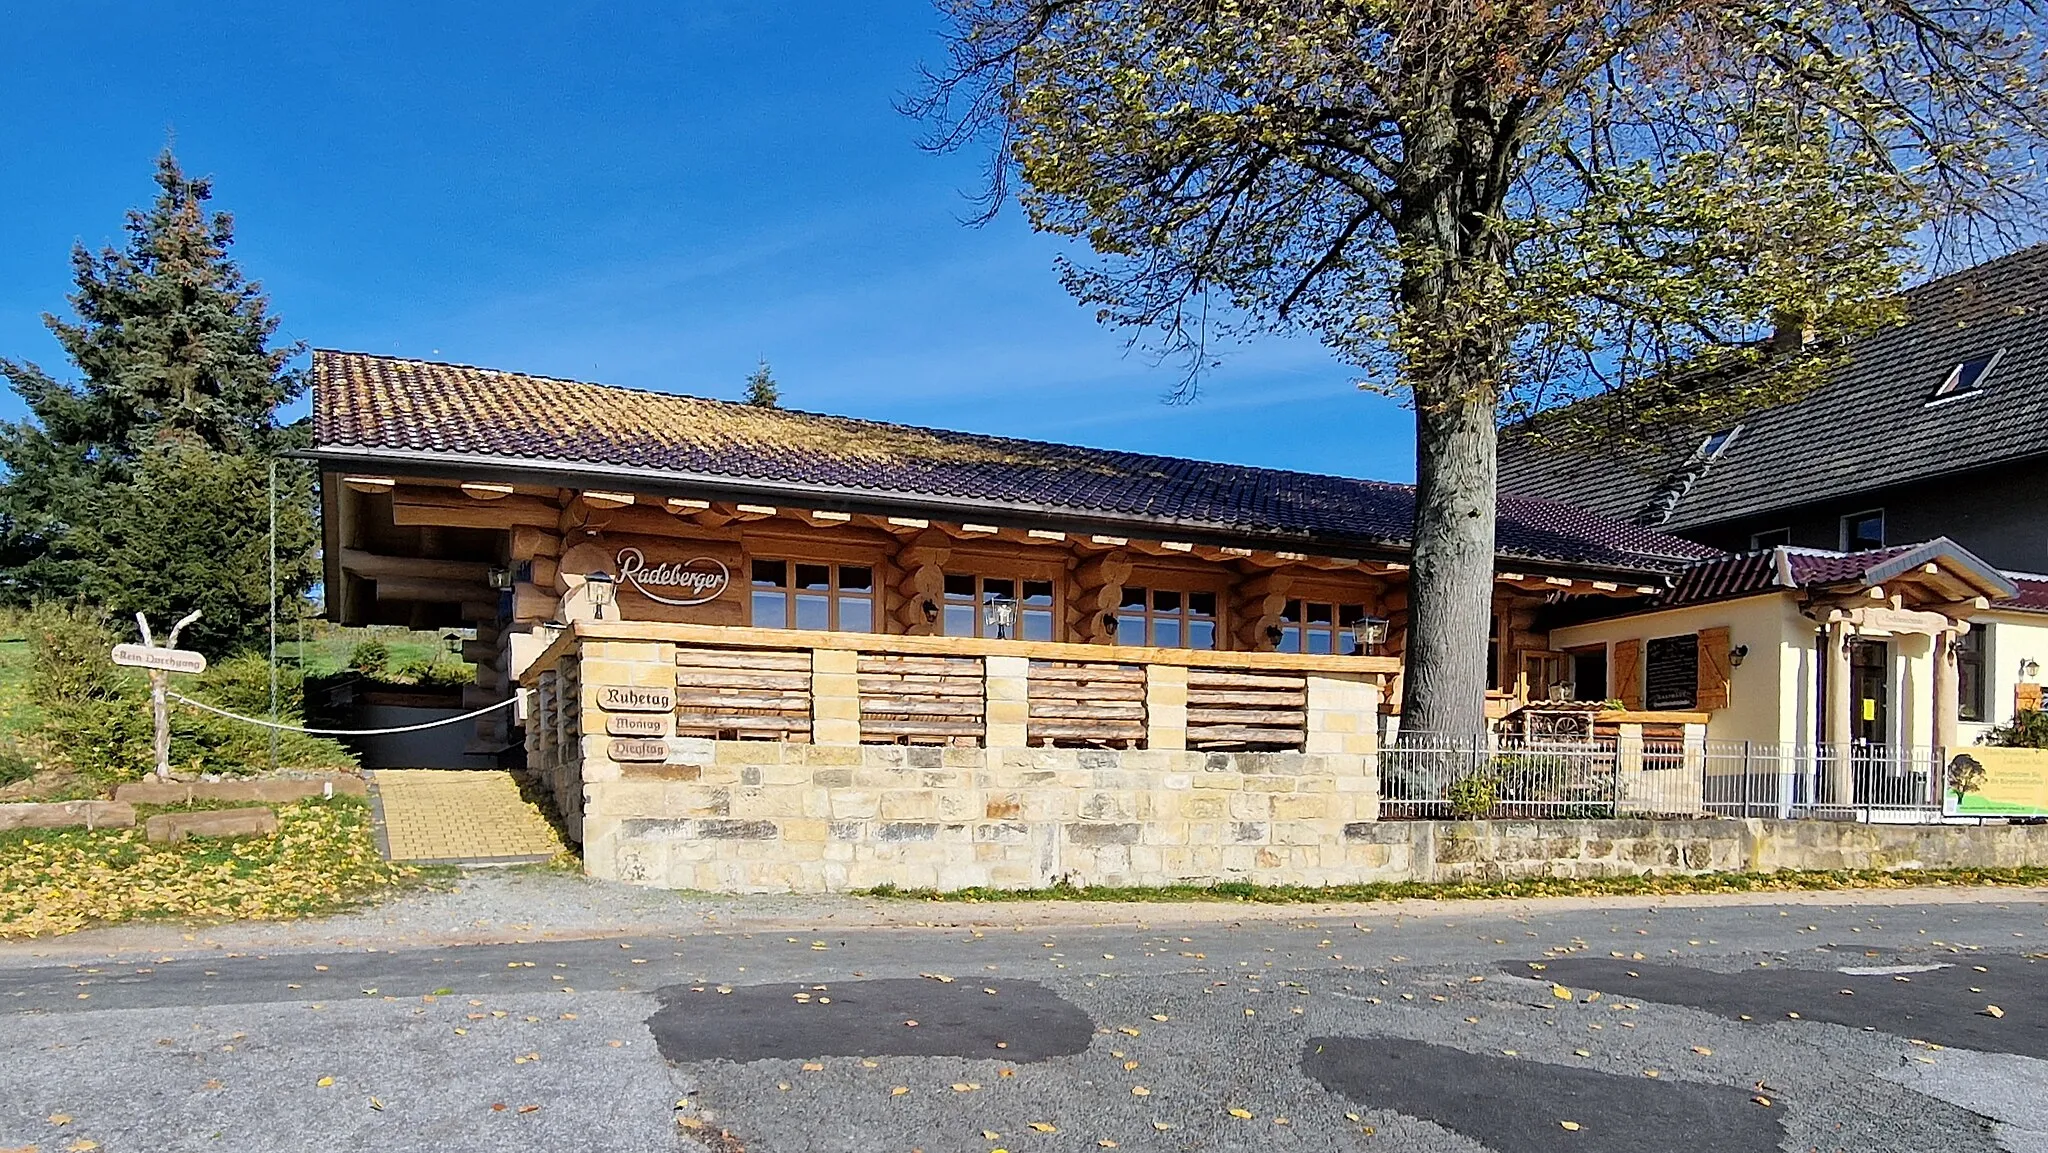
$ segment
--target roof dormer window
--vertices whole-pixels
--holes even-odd
[[[1705,438],[1696,452],[1697,459],[1706,462],[1715,461],[1730,448],[1742,430],[1742,426],[1738,425],[1713,433]]]
[[[1932,404],[1979,394],[1983,391],[1987,380],[2001,358],[2004,350],[2000,349],[1992,353],[1968,359],[1954,366],[1935,390],[1927,403]]]

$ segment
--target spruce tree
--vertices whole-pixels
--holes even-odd
[[[44,317],[79,375],[62,381],[33,363],[0,358],[0,374],[27,405],[29,418],[0,426],[0,600],[91,599],[123,617],[137,610],[169,616],[183,603],[227,588],[266,613],[267,590],[246,589],[246,555],[220,551],[203,524],[210,518],[266,521],[268,460],[303,435],[276,423],[276,409],[303,393],[306,379],[289,365],[303,347],[272,344],[278,325],[260,285],[246,279],[228,253],[234,240],[231,216],[208,210],[212,182],[188,177],[168,148],[157,161],[155,202],[128,215],[126,246],[73,250],[72,318]],[[293,596],[310,584],[311,534],[280,533],[281,562],[282,595]],[[216,650],[253,640],[257,633],[246,605],[212,629]],[[178,588],[125,580],[145,554],[178,572]],[[304,465],[281,461],[279,499],[309,501]],[[185,491],[165,482],[181,473],[210,482]],[[147,508],[137,499],[143,495],[180,506]],[[104,555],[109,546],[128,550],[121,558]]]
[[[756,369],[748,376],[745,403],[757,407],[774,408],[779,406],[779,387],[774,379],[768,362],[764,358],[759,360]]]

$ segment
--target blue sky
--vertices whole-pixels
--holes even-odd
[[[962,225],[980,157],[933,158],[915,147],[920,128],[892,111],[892,99],[915,85],[917,64],[939,60],[938,21],[924,0],[868,4],[687,0],[667,3],[289,4],[0,3],[0,150],[8,173],[0,203],[0,353],[69,371],[39,315],[64,308],[70,245],[118,242],[123,211],[149,198],[153,156],[171,135],[188,170],[216,178],[216,204],[236,214],[242,267],[268,287],[287,336],[322,346],[409,355],[704,395],[737,396],[758,355],[771,360],[788,406],[966,429],[1396,480],[1413,478],[1412,421],[1396,404],[1353,389],[1353,374],[1312,341],[1274,339],[1231,349],[1192,407],[1159,403],[1177,377],[1099,326],[1061,291],[1052,268],[1061,243],[1029,232],[1014,207],[989,228]],[[0,417],[21,413],[8,393]]]

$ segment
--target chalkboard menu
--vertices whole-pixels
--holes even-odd
[[[1697,702],[1698,660],[1698,638],[1695,633],[1678,636],[1648,639],[1645,646],[1646,679],[1645,706],[1652,711],[1693,709]]]

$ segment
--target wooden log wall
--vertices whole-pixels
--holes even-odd
[[[1306,678],[1301,674],[1189,669],[1187,740],[1189,749],[1301,750],[1306,736]]]
[[[1113,622],[1121,603],[1123,588],[1133,568],[1132,556],[1125,550],[1117,549],[1079,562],[1070,577],[1067,601],[1068,637],[1080,643],[1114,644],[1116,632]]]
[[[1275,644],[1270,632],[1280,626],[1289,592],[1296,579],[1288,573],[1265,572],[1242,581],[1234,586],[1231,594],[1232,648],[1238,651],[1274,651]]]
[[[1029,712],[1026,731],[1028,743],[1039,746],[1142,748],[1147,735],[1146,678],[1144,666],[1131,664],[1033,660],[1028,673]]]
[[[902,573],[895,588],[897,595],[894,618],[901,627],[900,632],[909,635],[932,635],[938,631],[936,624],[928,618],[924,607],[926,603],[943,604],[944,568],[951,555],[951,538],[931,529],[911,539],[892,559],[892,567]]]
[[[786,652],[704,647],[679,647],[677,654],[676,723],[678,735],[747,740],[774,740],[804,743],[810,741],[812,717],[812,657],[809,651]]]
[[[979,747],[985,736],[985,672],[980,657],[924,656],[861,654],[858,661],[861,741],[869,743],[947,744]]]

